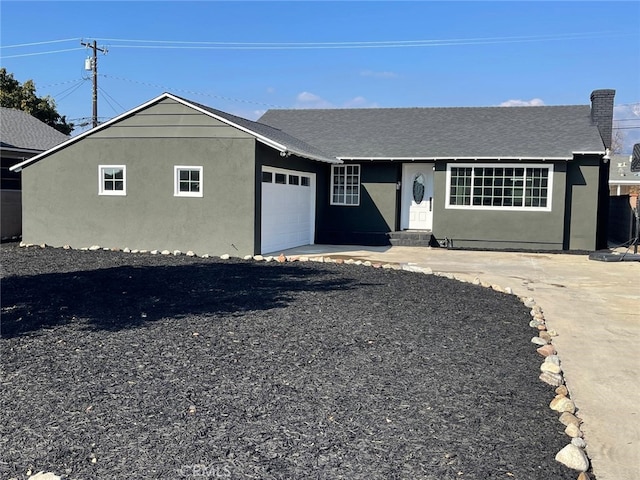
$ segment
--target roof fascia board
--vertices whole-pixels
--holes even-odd
[[[608,183],[611,185],[636,185],[640,184],[640,178],[636,179],[638,180],[626,180],[610,179]]]
[[[525,161],[529,161],[533,160],[538,161],[567,161],[572,159],[574,157],[521,157],[491,156],[489,157],[336,157],[340,160],[345,161],[428,161],[445,160],[454,161],[458,160],[467,161],[487,161],[492,160]]]
[[[89,135],[104,129],[116,122],[122,119],[132,115],[145,108],[171,95],[167,93],[164,93],[150,100],[139,106],[120,115],[115,117],[108,121],[77,136],[73,137],[68,140],[25,161],[11,167],[10,170],[19,172],[25,167],[67,146],[72,144]]]
[[[605,155],[606,153],[606,151],[602,150],[604,151],[577,151],[571,152],[575,155]]]

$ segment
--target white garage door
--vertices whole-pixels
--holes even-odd
[[[310,173],[263,167],[262,174],[262,187],[261,250],[263,254],[277,252],[298,246],[312,244],[314,240],[315,214],[315,175]]]

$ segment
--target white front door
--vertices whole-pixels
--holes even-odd
[[[403,167],[402,190],[401,229],[424,230],[431,230],[432,226],[433,212],[433,164],[425,163],[405,163]]]

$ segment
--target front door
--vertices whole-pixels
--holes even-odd
[[[401,225],[401,229],[424,230],[431,230],[432,226],[433,212],[433,164],[423,163],[405,163],[403,167],[402,192]]]

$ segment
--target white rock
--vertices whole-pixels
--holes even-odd
[[[562,372],[562,370],[560,366],[555,364],[551,362],[546,362],[546,361],[541,364],[540,369],[542,372],[546,372],[556,374],[558,374]]]
[[[124,253],[131,253],[131,250],[127,247],[126,246],[123,250]]]
[[[309,261],[309,257],[307,256],[300,256],[299,259],[300,262],[307,262]]]
[[[565,427],[564,433],[568,436],[573,438],[582,437],[582,433],[578,425],[574,424],[570,424]]]
[[[557,395],[550,403],[549,407],[553,410],[561,413],[568,412],[573,414],[575,411],[575,405],[573,401],[567,397],[562,395]]]
[[[134,249],[130,251],[134,254],[141,253],[141,251],[137,249]]]
[[[202,255],[202,258],[210,258],[210,255],[209,254],[206,254]]]
[[[88,248],[89,251],[96,251],[100,249],[101,247],[97,245],[94,245]]]
[[[61,477],[51,472],[45,472],[41,471],[31,476],[27,479],[30,480],[61,480]]]
[[[572,437],[571,444],[572,444],[579,448],[584,448],[586,447],[586,443],[584,439],[580,437],[574,437],[573,439]]]
[[[533,343],[540,346],[547,345],[548,343],[547,341],[543,339],[538,336],[534,336],[531,340],[531,343]]]
[[[173,253],[174,256],[177,256],[182,255],[182,252],[179,250],[174,250]]]
[[[143,250],[139,250],[139,253],[144,254],[149,253],[148,250],[141,249]],[[138,253],[138,250],[134,250],[133,253]]]
[[[481,280],[477,277],[476,276],[472,282],[472,284],[476,285],[480,285],[481,284]]]
[[[160,252],[157,250],[152,250],[150,253],[153,255],[156,255]]]
[[[66,243],[63,247],[63,249],[67,250],[71,249],[71,246],[67,244]]]
[[[253,260],[257,261],[261,261],[265,259],[264,258],[262,255],[255,255],[254,257],[253,255]]]
[[[165,249],[166,250],[164,250],[160,253],[163,255],[170,255],[171,253],[170,251]]]
[[[589,465],[589,461],[583,450],[572,444],[568,444],[555,455],[555,460],[570,468],[582,472],[588,471]]]
[[[372,262],[370,261],[366,261],[362,264],[365,266],[370,267],[372,266]]]
[[[274,257],[272,256],[268,256],[264,257],[264,259],[266,262],[270,262],[272,261]]]
[[[505,293],[508,293],[506,294],[512,295],[513,293],[513,291],[511,287],[505,287]]]
[[[540,380],[552,386],[556,387],[562,385],[564,382],[563,376],[561,374],[555,373],[546,372],[542,372],[539,377]]]
[[[194,252],[190,250],[185,254],[189,257],[193,257],[196,256]]]
[[[224,260],[228,260],[230,257],[230,255],[228,254],[224,254],[220,256],[220,259]],[[251,258],[250,256],[249,258]]]
[[[253,257],[250,255],[246,255],[242,258],[245,260],[251,260]]]
[[[384,269],[392,269],[392,265],[390,264],[383,264],[382,267]]]
[[[545,358],[545,362],[552,363],[559,366],[560,364],[560,360],[559,356],[554,354],[555,355],[550,355],[546,357]]]

